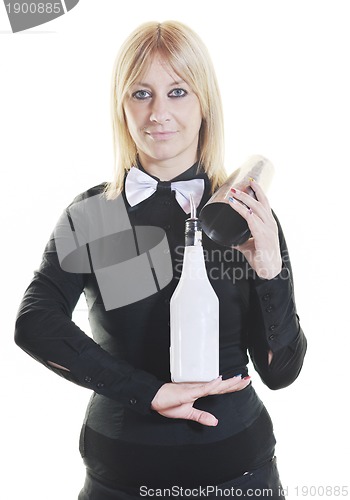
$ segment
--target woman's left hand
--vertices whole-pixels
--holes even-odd
[[[281,272],[282,265],[277,224],[272,212],[267,198],[259,184],[252,179],[249,186],[255,191],[256,199],[240,190],[231,191],[231,196],[234,201],[229,201],[230,206],[240,214],[246,221],[251,232],[252,237],[242,244],[236,247],[245,257],[250,265],[256,272],[260,278],[271,279]],[[236,202],[237,200],[243,203]]]

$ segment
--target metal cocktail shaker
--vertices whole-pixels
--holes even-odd
[[[215,242],[224,246],[230,247],[239,245],[248,240],[251,235],[248,225],[243,217],[236,212],[229,204],[229,197],[232,195],[231,190],[232,187],[245,192],[253,197],[254,193],[249,184],[249,179],[253,178],[262,188],[266,192],[272,179],[274,172],[274,168],[270,161],[264,157],[259,155],[253,155],[243,165],[232,173],[227,180],[213,195],[202,209],[199,215],[204,232]]]

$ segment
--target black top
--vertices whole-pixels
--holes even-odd
[[[78,253],[82,250],[80,272],[71,272],[59,262],[53,234],[46,247],[41,265],[25,293],[17,318],[15,340],[18,345],[36,359],[61,376],[93,391],[83,428],[80,450],[87,466],[97,475],[126,487],[138,484],[180,484],[192,486],[196,484],[216,484],[230,479],[267,458],[275,443],[268,415],[251,384],[241,392],[202,398],[195,403],[196,407],[212,412],[219,420],[218,427],[206,427],[190,421],[168,419],[151,410],[150,403],[161,385],[170,381],[169,362],[169,301],[180,277],[184,246],[185,215],[168,184],[134,207],[130,207],[123,192],[116,200],[103,202],[109,207],[124,202],[133,232],[144,225],[164,228],[172,260],[172,277],[166,285],[158,283],[156,292],[132,303],[115,308],[105,306],[98,284],[99,269],[94,269],[92,240],[82,238],[80,228],[74,226],[75,212],[88,199],[102,200],[105,183],[95,187],[78,196],[62,215],[55,230],[68,220]],[[220,302],[220,371],[224,379],[237,374],[247,375],[248,352],[263,382],[272,389],[282,388],[292,383],[300,373],[306,349],[306,340],[300,327],[294,300],[292,275],[286,243],[277,219],[283,267],[280,274],[270,281],[258,278],[238,251],[219,246],[203,234],[203,245],[208,276]],[[80,330],[71,320],[73,310],[82,292],[86,295],[93,340]],[[205,191],[197,213],[210,197],[210,181],[205,173],[198,173],[196,164],[173,180],[184,180],[201,177],[205,182]],[[105,251],[108,266],[118,265],[121,259],[113,251],[116,240],[110,235],[98,240]],[[116,294],[127,293],[127,281],[111,283]],[[100,229],[104,223],[101,210],[89,224]],[[69,371],[52,368],[48,360],[66,367]],[[274,353],[272,363],[268,366],[267,355],[269,348]],[[160,477],[164,468],[173,474]],[[196,462],[196,474],[188,472]]]

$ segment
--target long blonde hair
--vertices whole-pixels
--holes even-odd
[[[199,99],[202,115],[202,123],[199,135],[199,167],[203,167],[211,181],[213,192],[227,177],[223,162],[224,145],[223,115],[220,94],[214,69],[208,51],[199,36],[187,26],[177,21],[167,21],[162,23],[154,22],[145,23],[140,26],[126,39],[117,56],[114,64],[112,82],[112,117],[114,156],[115,161],[114,170],[114,180],[107,186],[106,193],[108,198],[112,199],[122,190],[125,173],[137,162],[137,153],[135,144],[130,135],[126,121],[123,105],[127,92],[137,79],[148,70],[154,55],[159,54],[182,79],[187,82]]]

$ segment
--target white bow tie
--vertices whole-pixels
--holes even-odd
[[[152,177],[135,167],[132,166],[126,178],[125,187],[125,194],[129,204],[134,206],[148,198],[157,191],[158,185],[159,183]],[[175,198],[186,214],[190,213],[190,194],[192,195],[196,207],[198,207],[204,192],[204,179],[192,179],[188,180],[170,182],[170,189],[175,191]]]

